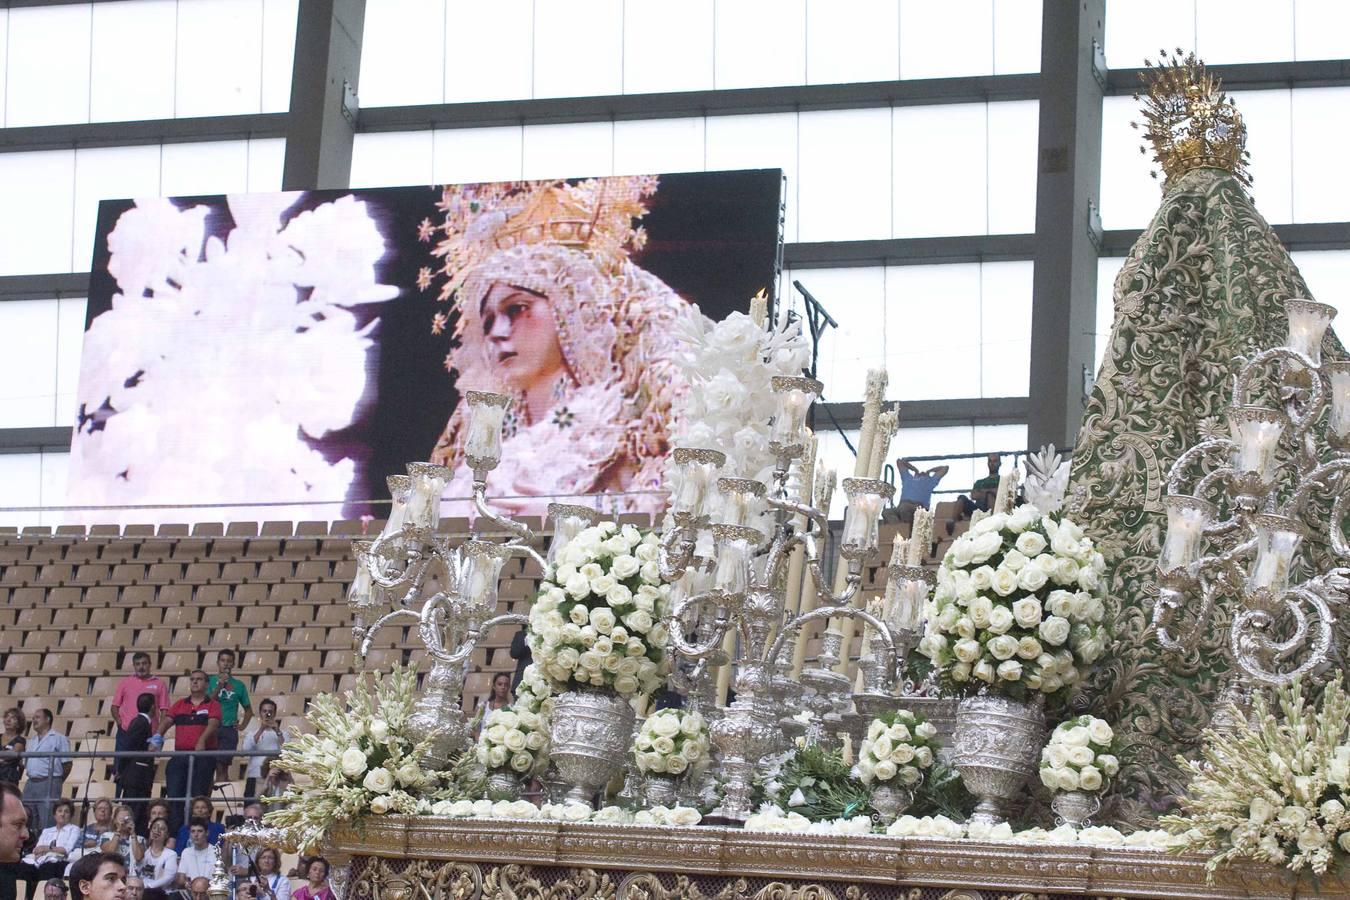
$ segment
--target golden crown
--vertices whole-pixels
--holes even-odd
[[[1146,69],[1139,75],[1146,86],[1142,94],[1136,92],[1134,99],[1142,102],[1144,134],[1154,151],[1153,159],[1163,170],[1165,191],[1184,173],[1199,168],[1218,168],[1229,172],[1247,187],[1252,181],[1248,168],[1249,155],[1245,148],[1246,127],[1234,101],[1221,90],[1221,81],[1207,72],[1204,63],[1193,54],[1178,49],[1173,53],[1163,50],[1157,64],[1145,59]],[[1132,122],[1132,127],[1140,128],[1142,123]],[[1140,146],[1141,153],[1148,153],[1147,147]]]

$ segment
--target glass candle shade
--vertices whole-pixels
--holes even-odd
[[[1350,361],[1329,361],[1322,366],[1329,382],[1329,397],[1330,403],[1328,440],[1336,449],[1341,450],[1350,449]]]
[[[730,478],[720,478],[716,483],[722,497],[721,510],[718,518],[721,523],[739,526],[754,527],[763,509],[763,498],[766,492],[766,486],[761,482],[752,479]]]
[[[461,596],[484,614],[489,614],[496,609],[498,600],[498,587],[502,569],[510,554],[509,548],[492,542],[472,540],[464,542],[460,550],[461,555],[459,589]]]
[[[671,453],[675,466],[675,483],[671,498],[671,511],[678,524],[684,525],[702,518],[705,514],[708,491],[716,472],[725,464],[726,458],[720,451],[705,449],[677,448]]]
[[[842,485],[848,497],[848,504],[844,520],[840,552],[847,560],[864,559],[875,554],[878,549],[880,516],[886,504],[895,493],[892,485],[879,479],[857,478],[843,479]]]
[[[546,558],[547,564],[556,565],[558,557],[571,541],[584,529],[593,525],[598,521],[599,515],[597,511],[588,507],[566,504],[550,503],[547,508],[547,516],[553,525],[553,531]]]
[[[1234,463],[1239,472],[1257,480],[1262,487],[1269,487],[1273,482],[1276,469],[1278,444],[1287,421],[1283,413],[1273,409],[1257,406],[1234,406],[1229,409],[1229,422],[1233,440],[1238,445]]]
[[[380,536],[386,537],[401,534],[406,518],[407,502],[411,486],[411,477],[406,475],[390,475],[386,480],[391,496],[390,513]]]
[[[770,432],[770,449],[778,456],[798,457],[804,451],[807,435],[806,419],[808,411],[823,389],[822,383],[814,379],[802,377],[774,376],[771,380],[771,389],[775,395],[776,409]]]
[[[920,566],[896,565],[888,567],[888,578],[883,598],[882,618],[892,630],[914,633],[921,631],[924,623],[924,610],[933,581],[932,573]]]
[[[1324,334],[1336,315],[1336,309],[1329,305],[1300,298],[1290,298],[1285,304],[1288,321],[1288,332],[1286,347],[1307,356],[1315,365],[1321,365],[1321,348]]]
[[[507,395],[468,390],[464,396],[468,408],[467,429],[464,445],[465,460],[477,477],[495,468],[500,463],[502,442],[502,426],[505,414],[510,404],[510,399]]]
[[[406,523],[418,529],[435,530],[439,523],[442,496],[446,485],[451,475],[451,471],[445,467],[428,463],[410,463],[407,467],[410,484],[404,514]]]
[[[1165,573],[1187,568],[1199,558],[1204,529],[1214,521],[1216,510],[1210,502],[1186,495],[1169,495],[1162,500],[1167,514],[1167,531],[1159,558],[1159,570]]]
[[[1292,564],[1305,533],[1303,526],[1295,520],[1282,516],[1266,514],[1253,517],[1257,543],[1257,554],[1252,564],[1247,581],[1248,594],[1262,606],[1282,596],[1288,588]]]
[[[364,610],[372,608],[375,604],[372,580],[369,568],[369,553],[372,543],[367,541],[357,541],[352,543],[355,554],[356,570],[347,594],[347,603],[355,610]]]
[[[757,530],[738,526],[717,524],[712,529],[717,546],[716,553],[716,565],[713,577],[713,588],[729,598],[742,598],[750,585],[752,557],[763,537]]]

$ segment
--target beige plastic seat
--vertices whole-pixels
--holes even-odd
[[[297,563],[294,574],[294,580],[301,582],[324,582],[331,576],[331,564],[325,560],[307,560]]]
[[[260,650],[246,649],[239,670],[243,672],[256,673],[266,673],[274,671],[280,668],[280,652],[273,650]]]
[[[314,608],[308,604],[297,604],[293,605],[280,607],[277,619],[277,624],[298,626],[312,623],[316,621]]]
[[[273,674],[261,674],[256,677],[252,692],[255,698],[254,703],[255,710],[262,698],[270,698],[278,703],[278,711],[281,712],[281,698],[291,696],[294,679],[293,675],[289,673],[275,673]]]
[[[306,673],[296,677],[295,682],[294,693],[305,698],[311,698],[320,693],[333,693],[335,688],[335,680],[333,674],[327,673]]]
[[[60,641],[61,633],[53,630],[20,630],[19,634],[23,649],[27,651],[46,651],[56,649]]]
[[[209,644],[211,639],[211,630],[203,627],[184,626],[170,629],[172,635],[171,646],[176,649],[202,648]]]
[[[69,583],[80,585],[94,585],[106,583],[110,576],[109,566],[102,564],[83,564],[76,569],[73,580]]]
[[[104,628],[124,624],[126,611],[117,607],[97,607],[91,609],[89,615],[89,626],[97,628]]]
[[[215,628],[234,625],[238,622],[239,614],[239,609],[234,607],[214,606],[201,609],[201,624],[206,627]]]
[[[81,658],[79,670],[90,674],[103,674],[120,670],[119,662],[115,651],[105,651],[97,650],[85,652]]]
[[[160,626],[163,621],[164,610],[157,607],[138,607],[127,611],[126,623],[130,626],[137,628],[146,628]]]
[[[49,695],[51,690],[52,679],[48,676],[24,674],[14,678],[10,688],[10,697],[45,697]],[[11,654],[6,660],[5,672],[11,672],[9,660],[16,654]]]
[[[196,625],[198,620],[199,609],[194,606],[184,606],[180,607],[171,607],[163,609],[162,624],[169,627],[190,627]]]
[[[327,582],[309,584],[305,597],[306,601],[318,607],[334,604],[345,603],[347,586],[332,581]]]
[[[145,583],[149,584],[162,585],[176,583],[181,579],[184,567],[177,563],[157,563],[149,565],[145,579]]]
[[[220,606],[230,602],[232,588],[229,584],[196,585],[195,591],[191,591],[188,599],[182,602],[192,602],[203,608],[203,614],[210,608]]]
[[[43,565],[37,579],[36,583],[45,586],[55,586],[75,583],[74,567],[70,563],[60,562],[49,562]],[[78,583],[94,583],[92,580]]]
[[[249,645],[260,649],[279,648],[286,645],[289,641],[291,630],[283,626],[269,626],[254,627],[250,629]],[[261,608],[265,610],[271,608]]]
[[[322,667],[322,653],[317,650],[291,650],[286,653],[284,665],[286,670],[298,672],[303,672],[316,670]]]
[[[238,648],[249,642],[249,629],[243,626],[235,625],[214,627],[209,630],[209,637],[207,642],[210,646],[220,648],[228,647]]]
[[[170,650],[165,653],[160,668],[167,673],[187,673],[194,669],[200,668],[200,653],[195,650]]]
[[[305,585],[293,582],[289,583],[272,584],[269,589],[268,596],[268,603],[279,606],[299,603],[304,599],[305,591]]]
[[[41,654],[41,662],[40,671],[49,674],[65,674],[79,670],[80,654],[73,652],[58,651]]]
[[[220,567],[217,563],[201,562],[189,563],[186,567],[181,580],[183,584],[204,584],[219,581],[220,577]]]
[[[39,627],[52,625],[53,611],[50,607],[30,607],[19,610],[17,626],[22,629],[34,629]]]
[[[234,585],[247,583],[257,579],[258,567],[256,563],[249,561],[240,561],[236,562],[229,562],[222,565],[219,578],[220,582],[225,585]]]

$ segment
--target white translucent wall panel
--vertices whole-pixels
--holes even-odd
[[[162,146],[161,161],[160,190],[163,196],[187,196],[248,191],[248,141],[168,144]]]
[[[67,271],[71,258],[71,244],[75,153],[71,150],[7,153],[0,160],[0,275],[46,273]]]
[[[1305,280],[1312,298],[1336,307],[1339,313],[1332,325],[1344,344],[1350,340],[1350,250],[1332,250],[1328,251],[1301,251],[1290,254]]]
[[[981,393],[981,277],[979,264],[956,264],[889,267],[886,271],[886,354],[890,379],[888,398],[906,400],[978,397]],[[862,399],[860,394],[847,399]]]
[[[261,112],[284,112],[289,110],[294,57],[295,35],[300,0],[264,0],[263,13],[262,76]]]
[[[715,87],[719,89],[801,84],[805,79],[806,57],[806,19],[805,0],[719,0],[716,4]]]
[[[909,237],[985,233],[987,222],[987,165],[986,112],[984,104],[961,104],[957,105],[901,107],[893,110],[894,144],[894,237]],[[867,190],[867,186],[850,181],[853,190]],[[1031,179],[1035,169],[1023,176]]]
[[[991,234],[1033,233],[1035,228],[1036,186],[1036,163],[1038,143],[1038,103],[1033,101],[986,104],[988,141],[987,164],[987,183],[988,191],[987,232]]]
[[[993,0],[994,51],[994,74],[1004,74],[1038,72],[1040,68],[1042,13],[1042,0]]]
[[[1241,92],[1234,95],[1248,128],[1247,148],[1251,154],[1250,170],[1254,177],[1251,193],[1257,208],[1270,223],[1286,223],[1292,221],[1292,189],[1293,179],[1291,149],[1291,93],[1287,90]]]
[[[59,301],[53,299],[0,302],[0,427],[43,427],[57,424],[57,370],[59,315]]]
[[[446,0],[381,0],[366,4],[358,91],[361,105],[365,107],[441,103],[445,97],[447,27]],[[498,67],[506,71],[528,64],[530,43],[529,32],[499,34],[467,31],[455,35],[452,46],[474,42],[489,44],[495,52],[475,74],[481,82],[493,82]]]
[[[69,452],[45,452],[41,454],[40,477],[41,503],[45,507],[55,507],[64,506],[66,502],[67,480]],[[88,514],[55,510],[40,514],[39,525],[54,525],[78,521],[89,521]]]
[[[787,209],[785,215],[785,234],[787,242],[798,240],[797,215],[799,184],[798,169],[798,116],[790,113],[716,117],[708,117],[706,125],[706,163],[710,171],[752,168],[781,168],[786,176]]]
[[[624,45],[622,71],[624,93],[644,93],[712,89],[714,75],[714,0],[687,0],[677,3],[660,0],[625,0],[623,10]]]
[[[1105,24],[1105,53],[1108,66],[1115,68],[1132,68],[1142,66],[1145,58],[1157,62],[1160,49],[1174,50],[1178,47],[1188,51],[1196,45],[1196,0],[1107,0],[1107,20]]]
[[[192,0],[178,6],[176,61],[176,115],[183,117],[253,113],[260,110],[262,93],[263,0]]]
[[[1298,89],[1293,94],[1293,221],[1304,222],[1337,221],[1350,220],[1350,183],[1340,174],[1344,163],[1344,149],[1350,136],[1350,87]]]
[[[87,303],[84,298],[63,298],[58,301],[55,424],[60,425],[73,424],[77,414],[77,392]]]
[[[1100,372],[1102,362],[1109,347],[1111,330],[1114,322],[1114,281],[1124,263],[1124,257],[1108,257],[1098,259],[1097,288],[1097,299],[1095,323],[1095,371]]]
[[[16,507],[37,507],[43,504],[42,477],[42,453],[20,453],[16,454],[0,454],[0,525],[19,527],[42,524],[38,513],[28,512],[11,512],[6,510]]]
[[[910,79],[958,76],[987,75],[993,73],[993,3],[989,0],[946,0],[938,4],[931,0],[900,0],[900,78]]]
[[[136,2],[97,3],[92,6],[92,45],[89,118],[93,121],[125,121],[174,117],[174,103],[177,0],[136,0]]]
[[[1150,170],[1156,167],[1151,160],[1152,153],[1141,154],[1138,149],[1144,142],[1141,132],[1130,127],[1129,123],[1138,119],[1137,104],[1128,96],[1108,96],[1103,101],[1101,188],[1101,216],[1104,229],[1142,228],[1150,221],[1161,200],[1161,172],[1157,180],[1150,178]]]
[[[431,130],[412,132],[376,133],[357,133],[353,147],[350,186],[363,188],[402,185],[432,184],[433,180],[434,138]]]
[[[19,7],[9,11],[5,123],[7,127],[28,126],[87,121],[89,117],[91,6],[77,5]]]
[[[610,95],[622,92],[624,47],[623,34],[623,0],[572,0],[566,3],[535,3],[534,71],[533,90],[535,98]]]
[[[897,0],[852,0],[846,3],[835,0],[807,0],[806,81],[812,84],[888,81],[899,78],[899,5]]]
[[[623,121],[614,123],[613,173],[617,175],[671,172],[704,171],[705,167],[705,123],[703,118],[692,117],[679,119]]]
[[[8,54],[8,41],[9,13],[8,9],[0,9],[0,123],[4,123],[6,119],[6,110]]]
[[[280,191],[284,167],[285,145],[285,138],[276,139],[255,139],[248,141],[248,160],[247,191],[252,192]]]
[[[875,239],[887,237],[891,230],[891,206],[885,188],[891,173],[891,117],[889,109],[873,109],[819,112],[802,116],[799,133],[798,239],[802,241]]]
[[[842,434],[834,428],[825,414],[821,413],[816,415],[815,427],[818,440],[817,459],[836,473],[836,489],[833,495],[829,515],[831,519],[842,519],[847,503],[847,498],[842,489],[838,487],[838,480],[853,476],[860,433],[858,429],[845,430]]]
[[[66,271],[88,271],[91,265],[99,202],[103,200],[158,196],[160,192],[161,147],[157,145],[127,147],[87,148],[76,150],[73,238],[73,250]]]
[[[1299,60],[1334,59],[1350,57],[1350,5],[1341,0],[1294,0],[1294,58]]]
[[[444,102],[459,102],[528,98],[531,94],[533,67],[530,50],[534,24],[534,0],[493,0],[485,3],[478,0],[452,0],[445,7],[444,47],[450,50],[444,54]],[[395,78],[387,87],[397,89],[398,62],[393,62],[394,73],[384,73]],[[389,59],[376,62],[381,67],[389,65]],[[418,94],[427,89],[427,85],[418,85]],[[361,92],[365,103],[364,73]],[[392,45],[394,54],[400,54],[396,43]],[[435,7],[437,3],[423,3],[423,7]],[[363,73],[367,70],[363,51]],[[426,62],[418,61],[419,72]],[[367,22],[372,11],[368,3]]]
[[[885,367],[887,342],[886,323],[890,306],[887,302],[885,270],[880,267],[796,270],[790,275],[803,284],[839,324],[839,328],[827,328],[821,339],[817,373],[825,385],[824,398],[831,401],[844,402],[862,399],[867,369]]]
[[[1196,0],[1196,52],[1210,64],[1289,60],[1294,58],[1294,0]]]
[[[519,179],[522,175],[523,129],[519,125],[493,128],[437,130],[434,134],[433,183],[457,183]]]
[[[980,265],[980,359],[981,397],[1010,397],[1027,396],[1029,389],[1029,370],[1031,334],[1033,262],[1027,261]]]
[[[526,126],[523,131],[523,177],[530,179],[578,176],[598,176],[612,174],[613,166],[614,129],[611,122]]]

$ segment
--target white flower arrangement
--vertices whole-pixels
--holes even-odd
[[[1102,577],[1106,562],[1080,527],[1066,518],[1042,515],[1035,507],[1026,503],[1010,513],[986,516],[952,544],[938,572],[936,592],[927,609],[927,630],[917,649],[933,662],[945,686],[965,694],[983,686],[1019,699],[1056,694],[1081,680],[1083,668],[1092,665],[1104,652],[1110,639],[1103,622]]]
[[[1040,780],[1051,792],[1063,791],[1099,792],[1105,790],[1110,780],[1119,771],[1119,761],[1115,751],[1115,734],[1108,722],[1088,715],[1083,715],[1062,723],[1056,727],[1041,755]]]
[[[1231,859],[1244,858],[1284,866],[1295,872],[1308,868],[1319,875],[1344,862],[1350,852],[1350,701],[1339,679],[1326,685],[1319,708],[1305,705],[1300,684],[1280,688],[1277,695],[1281,716],[1275,716],[1258,693],[1254,706],[1255,726],[1243,721],[1235,734],[1221,734],[1207,728],[1202,761],[1179,760],[1191,779],[1181,803],[1184,814],[1163,817],[1159,823],[1176,836],[1183,848],[1212,854],[1207,866],[1210,872]]]
[[[709,740],[706,722],[700,714],[679,709],[663,709],[653,713],[644,720],[634,740],[634,756],[638,769],[645,774],[666,774],[676,776],[700,770],[705,766],[709,756]]]
[[[635,527],[607,521],[580,531],[548,569],[530,613],[529,641],[535,663],[557,692],[576,686],[608,687],[623,696],[651,693],[660,687],[670,665],[664,651],[668,640],[667,626],[662,622],[671,588],[660,579],[658,538],[653,532],[643,536]]]
[[[537,664],[531,662],[522,673],[521,680],[516,689],[515,702],[511,705],[517,710],[527,710],[537,714],[546,720],[551,715],[555,701],[555,693],[549,680],[540,670]],[[544,730],[548,731],[545,724]]]
[[[493,801],[481,799],[474,801],[464,800],[439,802],[432,807],[431,814],[451,818],[542,820],[570,823],[587,822],[614,824],[649,824],[691,826],[701,823],[701,815],[698,810],[691,807],[678,806],[670,808],[659,806],[636,813],[618,806],[607,806],[595,811],[588,805],[574,802],[536,806],[528,801]]]
[[[936,742],[937,728],[922,717],[908,710],[900,709],[873,720],[863,741],[854,771],[864,784],[886,784],[894,780],[906,787],[915,788],[921,781],[926,770],[932,766],[938,747]]]
[[[546,725],[541,716],[530,709],[507,706],[488,713],[478,740],[476,751],[477,760],[486,769],[512,773],[518,776],[530,776],[542,771],[547,762],[548,743]]]
[[[872,822],[869,816],[858,816],[830,820],[814,821],[796,812],[786,811],[774,804],[766,804],[745,820],[743,828],[748,831],[806,834],[821,834],[851,835],[871,834]]]

